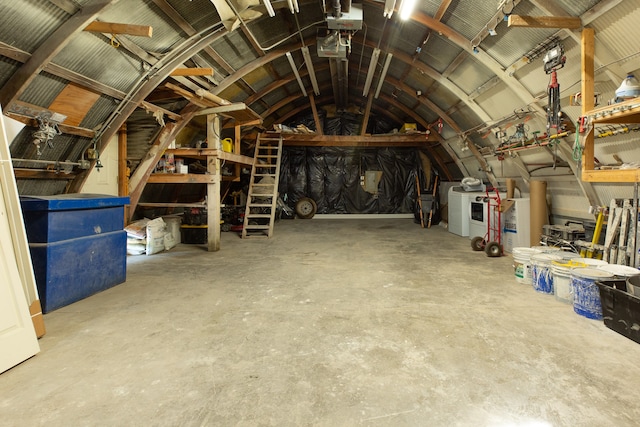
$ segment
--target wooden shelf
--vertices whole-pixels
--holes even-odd
[[[206,204],[202,203],[160,203],[149,202],[147,203],[143,202],[139,202],[137,206],[146,207],[156,207],[179,208],[207,208]]]
[[[200,183],[205,184],[212,184],[218,181],[217,175],[203,174],[186,174],[164,173],[156,173],[149,176],[147,183],[174,183],[185,184],[192,183],[196,184]]]
[[[615,124],[636,123],[640,123],[640,98],[635,98],[619,103],[600,107],[590,111],[585,114],[594,124]]]
[[[581,180],[587,182],[599,182],[622,183],[627,183],[640,182],[640,169],[635,168],[633,169],[618,169],[596,170],[583,170]]]
[[[247,156],[226,152],[222,150],[206,148],[201,149],[193,148],[180,148],[176,149],[167,149],[164,153],[172,154],[176,157],[199,159],[205,159],[208,157],[216,157],[222,160],[234,163],[249,165],[253,165],[253,158]]]

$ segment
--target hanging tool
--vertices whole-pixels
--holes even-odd
[[[419,213],[421,228],[424,228],[424,218],[423,214],[421,197],[420,190],[420,184],[418,174],[416,174],[416,178],[415,179],[416,183],[417,197]]]
[[[430,228],[432,220],[433,213],[435,202],[436,193],[438,182],[439,175],[438,175],[436,171],[433,187],[432,197],[430,213],[429,214],[428,224],[427,228]]]
[[[548,90],[547,121],[547,133],[550,133],[550,129],[559,129],[560,125],[560,87],[557,78],[557,71],[565,66],[566,58],[564,54],[564,48],[562,44],[557,44],[546,53],[543,60],[545,73],[551,75]]]

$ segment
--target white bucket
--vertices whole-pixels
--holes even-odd
[[[612,274],[616,277],[625,279],[636,275],[640,275],[640,270],[632,267],[622,265],[614,264],[607,264],[603,265],[597,266],[597,268],[605,271]]]
[[[552,261],[559,261],[563,258],[555,253],[539,253],[531,256],[532,276],[532,285],[535,291],[548,294],[554,294],[553,277],[551,266]]]
[[[581,262],[577,262],[572,260],[566,261],[552,261],[551,268],[553,275],[554,294],[556,299],[561,302],[571,304],[573,303],[573,292],[571,286],[571,271],[575,268],[583,268],[588,266]]]
[[[537,249],[526,247],[516,247],[512,250],[514,273],[516,281],[523,284],[532,284],[531,260],[531,256],[541,252]]]
[[[575,313],[590,319],[601,320],[603,317],[599,287],[594,283],[598,280],[604,280],[613,278],[612,274],[597,268],[589,267],[584,268],[577,268],[571,271],[571,286],[574,293],[574,299],[573,304]]]
[[[603,260],[591,258],[587,258],[577,257],[576,258],[572,258],[572,260],[577,262],[581,262],[585,264],[589,267],[593,267],[595,268],[603,265],[607,265],[608,263],[609,262]]]

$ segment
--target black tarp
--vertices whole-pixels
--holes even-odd
[[[282,157],[279,192],[292,208],[301,197],[310,197],[315,200],[320,214],[375,213],[414,213],[416,199],[415,176],[422,171],[418,150],[414,148],[290,147],[285,147]],[[367,171],[381,171],[382,175],[376,195],[366,192],[360,185],[361,177]]]

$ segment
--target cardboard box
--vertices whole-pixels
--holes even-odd
[[[46,330],[45,328],[41,305],[39,300],[35,300],[30,307],[30,311],[31,317],[37,337],[40,338],[46,334]]]

